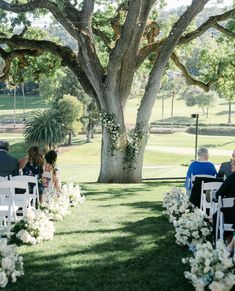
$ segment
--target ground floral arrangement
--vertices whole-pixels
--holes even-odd
[[[191,270],[184,273],[185,277],[190,280],[196,290],[204,290],[221,291],[228,291],[232,289],[235,284],[235,258],[230,257],[230,253],[226,250],[225,244],[221,241],[218,242],[216,249],[211,245],[212,231],[212,227],[206,215],[199,209],[193,206],[189,201],[189,196],[180,188],[172,188],[169,192],[165,193],[163,201],[164,212],[168,217],[169,221],[174,225],[176,233],[175,236],[177,245],[187,245],[192,252],[192,256],[182,259],[183,264],[189,264]]]
[[[69,208],[75,206],[84,202],[85,198],[79,186],[72,183],[61,186],[61,191],[51,190],[45,191],[39,210],[32,207],[28,208],[24,217],[14,225],[11,231],[12,233],[8,245],[7,239],[0,239],[0,257],[1,261],[0,270],[0,288],[5,288],[9,281],[16,282],[17,278],[24,274],[23,267],[23,258],[18,255],[16,245],[11,243],[34,245],[41,243],[44,241],[53,239],[55,231],[54,220],[62,220],[66,215],[70,213]]]
[[[23,259],[22,257],[18,255],[17,250],[15,245],[8,245],[7,243],[7,239],[1,239],[0,242],[0,257],[1,261],[0,272],[0,287],[3,288],[9,283],[7,282],[11,282],[15,283],[18,277],[20,277],[24,275],[23,266]]]

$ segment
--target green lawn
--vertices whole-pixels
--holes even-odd
[[[223,99],[219,99],[215,105],[209,109],[209,114],[208,118],[202,115],[201,109],[196,105],[192,107],[185,106],[185,101],[176,97],[174,104],[174,118],[175,122],[182,122],[191,124],[195,124],[195,119],[192,119],[191,116],[192,113],[197,113],[200,115],[199,122],[213,124],[223,123],[227,123],[228,117],[228,102]],[[136,99],[129,99],[126,108],[126,115],[125,113],[127,123],[132,123],[135,121],[137,109],[140,103],[140,99],[134,98]],[[161,99],[157,99],[154,106],[152,110],[151,121],[155,121],[160,122],[162,115],[162,103]],[[167,122],[171,122],[171,98],[167,98],[165,101],[163,121]],[[233,102],[232,107],[232,111],[234,115],[235,106]],[[234,122],[233,117],[232,118],[232,122]]]
[[[178,132],[173,134],[151,134],[145,151],[143,173],[143,178],[170,177],[184,177],[186,173],[188,166],[187,166],[194,157],[194,150],[195,136],[187,133]],[[64,147],[62,152],[58,157],[58,165],[61,171],[63,181],[86,182],[96,182],[99,173],[100,157],[101,135],[96,135],[92,143],[88,144],[84,143],[85,137],[81,135],[74,138],[72,147]],[[218,165],[224,161],[229,160],[233,149],[235,148],[235,141],[233,137],[225,136],[199,136],[198,142],[198,146],[205,146],[209,148],[210,156],[210,160]],[[9,140],[11,145],[11,153],[18,158],[25,156],[27,147],[21,134],[6,134],[0,134],[0,139]]]
[[[174,230],[162,213],[162,194],[171,186],[158,183],[145,183],[137,185],[131,185],[85,184],[81,187],[86,190],[86,200],[84,204],[72,210],[72,214],[63,221],[56,223],[56,235],[53,241],[34,246],[23,246],[18,249],[24,258],[25,276],[15,283],[10,285],[6,290],[29,291],[52,290],[111,291],[128,291],[132,290],[139,291],[161,290],[174,291],[194,290],[184,277],[183,272],[186,267],[181,263],[181,259],[189,254],[185,249],[178,246],[174,243]]]
[[[13,119],[14,109],[13,111],[14,105],[14,97],[11,95],[0,95],[0,121],[3,122],[12,122],[13,124],[14,117]],[[32,112],[32,111],[45,108],[49,108],[50,105],[45,103],[45,101],[39,96],[25,96],[25,116],[26,118],[30,116]],[[24,108],[23,96],[16,96],[16,122],[23,122],[24,114],[23,108]]]
[[[175,100],[174,107],[174,118],[175,122],[183,122],[191,124],[195,124],[195,120],[191,118],[191,113],[199,113],[200,115],[199,122],[207,123],[210,124],[227,123],[228,104],[224,99],[219,99],[215,105],[209,109],[209,117],[207,118],[202,115],[202,111],[196,106],[191,107],[187,107],[184,100],[178,98],[178,95]],[[14,99],[12,95],[0,95],[0,111],[1,121],[8,121],[13,120],[13,109]],[[37,96],[26,96],[25,108],[26,110],[26,118],[30,115],[32,111],[41,108],[47,108],[51,106],[45,103],[41,97]],[[126,108],[125,114],[126,122],[129,124],[133,124],[136,118],[136,114],[140,101],[137,97],[134,99],[129,99]],[[152,110],[151,121],[155,121],[159,122],[161,120],[162,112],[162,102],[158,97]],[[16,96],[16,121],[23,121],[23,96]],[[165,101],[165,106],[163,120],[167,122],[171,122],[171,98],[167,98]],[[234,114],[234,104],[232,104],[232,111]]]

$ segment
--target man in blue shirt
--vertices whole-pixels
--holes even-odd
[[[188,190],[191,190],[192,186],[191,176],[194,175],[209,175],[213,176],[217,175],[217,172],[213,163],[209,162],[208,159],[209,155],[208,154],[208,149],[206,148],[199,148],[197,153],[198,157],[198,161],[193,161],[190,165],[187,172],[185,184],[185,188]]]

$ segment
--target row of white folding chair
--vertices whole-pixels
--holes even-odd
[[[15,205],[17,209],[17,218],[21,219],[23,214],[24,217],[27,207],[30,206],[29,190],[29,186],[27,182],[21,181],[17,181],[7,180],[5,181],[0,181],[0,187],[3,188],[10,188],[10,186],[13,190],[13,200]],[[21,194],[16,194],[16,189],[18,189],[22,190],[23,193]],[[19,210],[20,207],[23,210]]]
[[[222,184],[222,182],[206,182],[202,181],[201,188],[201,195],[200,210],[201,208],[203,212],[207,214],[208,212],[208,215],[211,219],[217,208],[217,203],[213,201],[215,197],[215,194]],[[209,201],[206,200],[208,199]]]
[[[16,212],[17,208],[15,205],[13,198],[13,188],[8,186],[9,187],[4,187],[4,185],[0,185],[0,224],[1,222],[0,229],[0,236],[5,235],[10,236],[10,232],[12,227],[12,223],[17,221],[16,220]]]
[[[38,178],[37,174],[36,176],[22,175],[18,175],[20,176],[10,176],[10,180],[15,181],[22,181],[28,183],[32,183],[36,185],[33,188],[32,194],[29,190],[29,197],[31,201],[31,206],[35,207],[36,209],[36,204],[39,204],[39,193],[38,182]]]
[[[224,231],[234,232],[233,231],[235,230],[233,228],[234,221],[233,219],[233,223],[224,223],[224,214],[222,210],[220,209],[224,208],[226,212],[226,209],[233,208],[235,207],[235,198],[221,198],[221,196],[219,196],[218,201],[218,207],[216,221],[216,241],[218,241],[218,239],[224,239]]]

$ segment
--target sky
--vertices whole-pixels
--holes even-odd
[[[167,4],[168,5],[164,8],[166,9],[177,8],[175,7],[186,5],[190,5],[192,1],[193,0],[165,0],[165,1]],[[218,1],[214,0],[210,0],[208,4],[207,5],[207,6],[212,5],[219,5],[217,6],[226,5],[231,5],[233,1],[234,0],[216,0]],[[219,3],[217,2],[221,2],[221,4]]]

